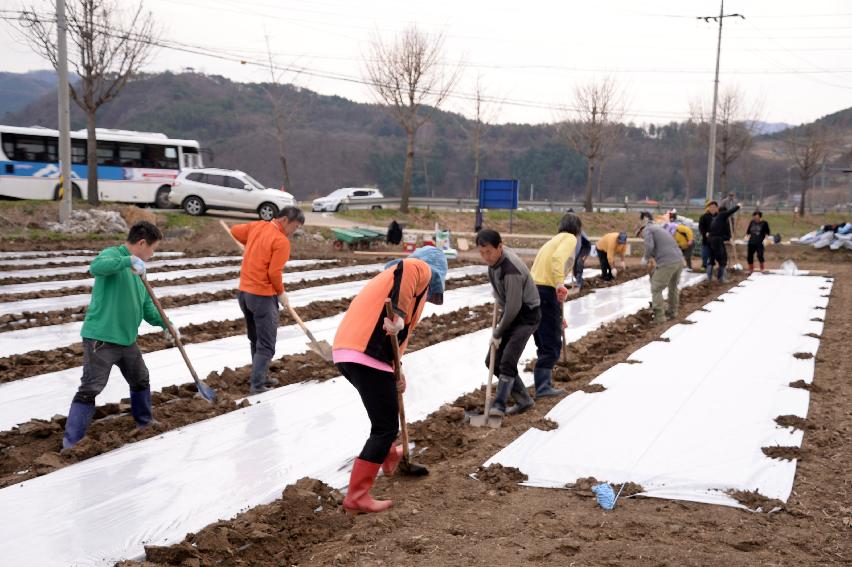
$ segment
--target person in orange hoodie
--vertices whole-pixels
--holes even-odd
[[[394,443],[399,431],[397,390],[405,392],[405,376],[400,372],[400,382],[396,381],[393,367],[394,359],[390,334],[398,337],[400,357],[405,349],[427,301],[442,305],[447,268],[445,253],[433,246],[425,246],[407,258],[389,263],[384,271],[373,278],[352,301],[336,333],[333,346],[333,361],[342,374],[358,391],[371,423],[370,435],[354,464],[343,506],[350,514],[380,512],[392,507],[392,500],[376,501],[368,494],[381,467],[387,476],[393,473],[402,458],[402,446]],[[390,299],[394,314],[393,319],[386,317],[386,299]]]
[[[234,238],[245,246],[240,272],[238,303],[245,318],[248,337],[251,345],[252,367],[250,382],[250,395],[261,393],[278,384],[277,380],[267,378],[268,367],[274,355],[279,321],[278,302],[286,308],[288,301],[283,285],[283,269],[290,256],[290,237],[305,223],[305,216],[298,207],[284,207],[272,221],[258,221],[232,226],[230,231]]]

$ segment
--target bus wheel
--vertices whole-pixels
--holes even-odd
[[[62,199],[64,192],[60,184],[55,185],[53,200],[58,201]],[[76,199],[78,200],[82,199],[82,194],[80,189],[78,185],[72,183],[72,199]]]
[[[202,199],[198,197],[194,196],[190,196],[185,199],[182,206],[186,213],[193,216],[199,216],[204,214],[206,208],[204,203]]]
[[[169,185],[164,185],[157,189],[154,203],[157,208],[164,209],[172,208],[172,205],[169,199],[169,196],[171,188]]]

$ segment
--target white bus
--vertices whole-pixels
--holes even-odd
[[[96,132],[98,164],[98,190],[101,201],[153,204],[162,208],[170,206],[168,197],[172,182],[181,169],[203,167],[199,143],[194,140],[170,139],[163,134],[97,128]],[[59,184],[58,131],[41,127],[17,127],[0,125],[0,197],[55,200],[61,197]],[[71,131],[72,157],[72,188],[74,198],[87,198],[86,130]]]

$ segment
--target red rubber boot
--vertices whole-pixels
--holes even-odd
[[[389,476],[394,473],[403,456],[403,448],[401,444],[394,444],[391,448],[381,467],[385,476]]]
[[[760,262],[760,270],[762,273],[766,271],[765,268],[765,266],[763,262]]]
[[[347,494],[343,502],[343,506],[346,512],[353,514],[382,512],[390,508],[394,503],[390,500],[381,501],[373,499],[369,493],[381,465],[357,458],[354,463]]]

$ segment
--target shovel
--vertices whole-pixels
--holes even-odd
[[[501,427],[502,423],[502,417],[496,416],[490,416],[493,377],[496,364],[496,348],[492,342],[490,348],[489,373],[486,389],[486,396],[483,414],[470,416],[470,425],[474,427],[482,427],[487,426],[495,429]],[[492,333],[496,326],[497,316],[497,305],[495,301],[494,305],[492,319]]]
[[[410,476],[424,476],[428,474],[428,470],[425,466],[410,462],[410,457],[409,442],[404,405],[403,394],[397,388],[397,396],[398,400],[402,451],[403,449],[403,455],[398,467],[401,473]],[[398,383],[401,375],[399,345],[396,335],[390,335],[394,359],[393,363],[395,377]],[[385,307],[387,317],[393,320],[394,314],[390,299],[386,299]]]
[[[182,344],[176,333],[174,328],[165,313],[150,284],[144,276],[140,277],[157,310],[172,336],[195,382],[199,394],[206,400],[212,403],[216,401],[216,396],[215,391],[200,380],[186,353]]]
[[[299,316],[288,302],[286,306],[289,313],[309,339],[308,345],[309,349],[317,354],[328,362],[332,362],[333,358],[332,347],[326,340],[318,341]]]
[[[309,339],[308,345],[309,349],[317,354],[329,363],[333,361],[332,346],[326,341],[318,341],[288,302],[287,307],[289,313]],[[220,220],[220,224],[240,249],[244,251],[245,246],[233,236],[228,226],[224,221]]]

